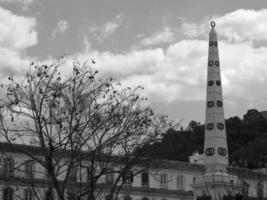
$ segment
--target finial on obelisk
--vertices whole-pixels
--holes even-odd
[[[216,24],[215,23],[213,20],[211,23],[211,27],[214,28]]]

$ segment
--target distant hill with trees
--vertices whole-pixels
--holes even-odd
[[[226,127],[230,160],[231,165],[243,167],[247,167],[251,169],[263,167],[267,164],[267,111],[260,112],[255,109],[249,109],[242,119],[236,116],[226,119]],[[204,124],[195,121],[191,121],[186,129],[180,129],[179,131],[171,129],[166,133],[162,135],[162,140],[153,144],[148,144],[137,150],[139,152],[141,151],[144,156],[150,156],[154,158],[183,161],[188,161],[188,156],[197,151],[203,154],[204,138]]]

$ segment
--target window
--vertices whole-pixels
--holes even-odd
[[[222,101],[218,100],[217,102],[217,106],[220,107],[222,107],[223,103]]]
[[[233,196],[233,191],[229,190],[227,192],[228,197],[229,196]]]
[[[107,186],[108,185],[112,185],[113,183],[113,173],[108,173],[108,175],[107,173],[105,177],[106,181]]]
[[[215,61],[215,66],[219,67],[220,63],[219,65],[219,61]]]
[[[72,189],[68,190],[66,192],[66,200],[74,200],[75,199],[75,195],[73,193]]]
[[[31,159],[30,161],[27,161],[24,166],[25,168],[25,173],[26,177],[31,178],[33,178],[34,174],[34,163]]]
[[[208,148],[207,148],[205,152],[207,156],[212,156],[214,153],[214,148],[212,147]]]
[[[12,188],[8,187],[6,188],[4,188],[3,191],[3,200],[14,200],[14,196],[13,198],[14,194],[14,190]]]
[[[33,200],[33,192],[31,188],[28,188],[24,189],[24,200]]]
[[[204,189],[201,193],[202,193],[202,196],[207,196],[207,193]]]
[[[257,186],[257,197],[259,198],[263,198],[263,184],[262,183],[258,183]]]
[[[207,104],[208,107],[213,107],[214,106],[214,102],[212,101],[208,101]]]
[[[184,183],[185,185],[184,180],[184,176],[182,175],[178,175],[177,178],[177,189],[180,190],[184,190]]]
[[[242,184],[242,193],[244,196],[248,196],[249,194],[249,184],[248,183],[244,181]]]
[[[214,82],[211,80],[209,81],[208,82],[208,86],[213,86]]]
[[[45,192],[45,200],[55,200],[55,194],[52,188],[51,188]]]
[[[196,177],[193,177],[193,184],[197,183],[196,182]]]
[[[226,148],[220,147],[219,146],[218,151],[219,155],[224,156],[226,156],[227,152]]]
[[[224,124],[222,123],[217,123],[217,128],[221,130],[225,129],[224,128]]]
[[[131,199],[133,198],[128,195],[124,197],[124,200],[133,200]]]
[[[207,131],[208,130],[212,130],[214,128],[214,124],[212,123],[208,123],[206,126]]]
[[[110,194],[105,196],[105,200],[112,200],[112,195]]]
[[[214,46],[212,45],[217,46],[217,44],[218,46],[217,41],[209,41],[209,46]]]
[[[77,168],[75,165],[71,170],[69,176],[69,180],[73,182],[76,182],[77,180]]]
[[[87,182],[90,182],[91,178],[91,169],[92,168],[88,167],[86,169],[87,178],[86,176]]]
[[[162,189],[167,189],[167,185],[168,187],[167,182],[167,177],[168,179],[167,174],[161,174],[160,177],[160,184]]]
[[[214,62],[212,60],[208,62],[208,66],[211,66],[209,67],[213,66]]]
[[[149,200],[149,198],[145,197],[143,197],[142,200]]]
[[[221,86],[221,81],[217,80],[216,83],[217,86]]]
[[[14,174],[14,162],[13,158],[9,157],[8,157],[4,159],[4,167],[3,171],[5,176],[13,176]]]
[[[208,81],[208,86],[213,86],[213,81]]]
[[[123,178],[123,182],[126,184],[131,184],[133,181],[133,173],[130,171],[126,171],[125,173],[124,171]]]
[[[149,174],[147,172],[143,172],[145,173],[142,173],[141,178],[142,186],[144,187],[148,187],[149,185]]]

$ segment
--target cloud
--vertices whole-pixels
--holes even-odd
[[[180,31],[187,37],[170,45],[165,48],[153,48],[153,46],[148,49],[134,49],[129,52],[123,53],[119,53],[92,51],[89,53],[97,62],[96,66],[103,74],[117,77],[126,85],[132,86],[141,85],[145,87],[145,93],[151,101],[158,102],[165,104],[176,102],[197,102],[205,100],[206,77],[207,69],[208,47],[208,33],[210,29],[209,21],[203,22],[209,18],[205,18],[199,22],[189,24],[186,22],[182,24]],[[266,10],[252,11],[254,10],[238,10],[215,18],[216,24],[216,30],[219,36],[219,44],[223,90],[226,104],[232,108],[246,104],[246,106],[266,104],[267,96],[262,90],[267,87],[267,68],[265,67],[267,62],[267,45],[255,46],[255,41],[267,39],[262,30],[265,26],[265,16]],[[243,15],[248,16],[246,23],[241,16]],[[233,35],[227,33],[231,28]],[[238,31],[241,26],[244,32]],[[232,18],[235,18],[233,23]]]
[[[34,18],[19,16],[16,15],[11,12],[10,11],[0,7],[0,44],[1,48],[5,48],[15,50],[22,50],[34,45],[37,44],[37,32],[35,29],[36,24],[36,20]]]
[[[216,16],[211,18],[216,22],[216,27],[219,31],[218,33],[222,40],[226,40],[230,42],[258,41],[267,40],[267,24],[265,23],[267,20],[267,9],[257,10],[250,10],[240,9],[233,12],[225,14],[222,16]],[[203,37],[207,36],[209,23],[212,20],[209,18],[205,18],[198,23],[184,22],[181,27],[181,32],[186,36],[190,38]]]
[[[155,42],[147,42],[147,46],[121,53],[93,50],[90,47],[90,37],[85,36],[83,41],[86,47],[84,51],[71,55],[66,58],[66,72],[71,70],[71,65],[73,58],[83,61],[93,58],[97,63],[92,66],[99,70],[102,76],[112,76],[120,80],[124,86],[135,86],[140,85],[145,86],[144,95],[148,96],[150,101],[160,104],[172,104],[175,102],[205,102],[205,95],[208,51],[208,42],[207,40],[210,27],[209,23],[206,18],[198,22],[184,22],[181,26],[179,31],[187,37],[179,41],[169,39],[174,42],[165,48],[154,47],[153,44],[161,44],[162,40],[158,39],[150,40]],[[252,11],[254,10],[238,10],[231,13],[215,17],[216,24],[216,30],[219,36],[219,45],[223,91],[227,110],[238,111],[238,107],[242,106],[246,109],[251,106],[266,107],[267,97],[267,93],[263,91],[267,86],[267,70],[266,66],[267,60],[267,46],[263,44],[261,45],[255,45],[256,41],[260,41],[267,40],[265,25],[266,10]],[[24,25],[19,29],[19,23],[7,33],[3,35],[3,31],[0,31],[0,37],[5,39],[0,41],[0,46],[4,46],[0,51],[0,64],[2,73],[12,70],[21,63],[25,66],[29,58],[22,57],[21,51],[37,43],[34,19],[28,18],[20,17],[8,12],[7,18],[12,20],[12,17],[22,19],[23,23],[32,24],[31,26]],[[111,36],[117,30],[121,23],[120,20],[117,21],[118,26],[107,25],[108,22],[99,27],[95,30],[94,34],[98,33],[101,40]],[[27,30],[21,31],[25,34],[20,37],[13,33],[23,28]],[[0,17],[0,22],[9,28],[9,20],[3,21]],[[162,32],[173,33],[171,26],[169,30],[165,28]],[[152,34],[150,38],[165,38],[163,37],[155,37],[162,34]],[[31,43],[24,43],[25,39],[32,41]],[[7,11],[0,10],[0,16]],[[242,17],[248,17],[245,21]],[[9,42],[1,43],[3,41],[12,41]],[[114,22],[121,17],[117,17]]]
[[[57,24],[57,26],[53,32],[52,35],[53,38],[57,37],[55,36],[60,33],[61,34],[65,33],[70,26],[67,20],[59,20]]]
[[[96,65],[94,67],[98,69],[102,76],[111,76],[116,78],[122,82],[124,86],[129,86],[134,87],[140,85],[145,87],[144,95],[148,96],[152,101],[169,103],[178,99],[184,101],[190,100],[195,101],[203,98],[204,92],[203,88],[205,85],[204,81],[205,73],[204,73],[207,49],[207,42],[196,40],[190,41],[182,41],[170,46],[165,50],[161,48],[157,48],[141,50],[135,50],[125,53],[113,53],[108,51],[100,52],[91,50],[85,54],[86,53],[80,53],[74,56],[79,60],[86,60],[88,55],[96,61]],[[197,46],[202,48],[194,48]]]
[[[158,45],[164,43],[169,43],[173,41],[175,34],[170,27],[163,27],[165,28],[161,31],[159,31],[146,38],[145,38],[141,41],[141,45],[145,46]]]
[[[105,39],[111,36],[115,33],[115,31],[119,28],[122,23],[122,15],[118,14],[115,19],[111,21],[106,22],[106,23],[101,26],[97,25],[91,25],[89,28],[89,32],[100,42],[101,42]]]
[[[27,9],[29,5],[30,5],[36,0],[0,0],[0,2],[5,3],[19,3],[23,5],[23,9]]]
[[[30,60],[35,60],[26,56],[25,51],[28,48],[37,44],[37,31],[35,30],[36,26],[36,19],[29,17],[25,17],[16,15],[8,10],[0,7],[0,77],[6,77],[10,74],[20,73],[29,66]]]

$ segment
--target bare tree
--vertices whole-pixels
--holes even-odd
[[[98,71],[91,69],[86,62],[82,64],[74,60],[72,73],[68,76],[63,76],[59,73],[63,70],[64,64],[40,65],[32,64],[29,71],[25,75],[23,80],[9,76],[8,83],[1,86],[6,90],[6,95],[1,99],[0,112],[0,141],[10,144],[15,148],[23,144],[32,146],[28,148],[17,148],[16,150],[24,154],[41,167],[38,173],[45,173],[48,178],[46,184],[55,191],[60,200],[71,199],[87,195],[89,199],[96,199],[99,193],[109,194],[111,198],[116,198],[123,185],[128,181],[129,176],[135,175],[147,169],[151,161],[147,158],[142,158],[141,152],[133,153],[136,148],[157,141],[161,135],[171,124],[167,121],[166,116],[155,114],[146,102],[146,98],[139,95],[139,91],[144,89],[140,86],[133,89],[123,87],[111,78],[97,78]],[[100,179],[109,175],[115,175],[109,186],[102,184]],[[38,199],[42,199],[37,190],[33,178],[30,182]],[[34,154],[31,147],[38,149],[42,156]]]

